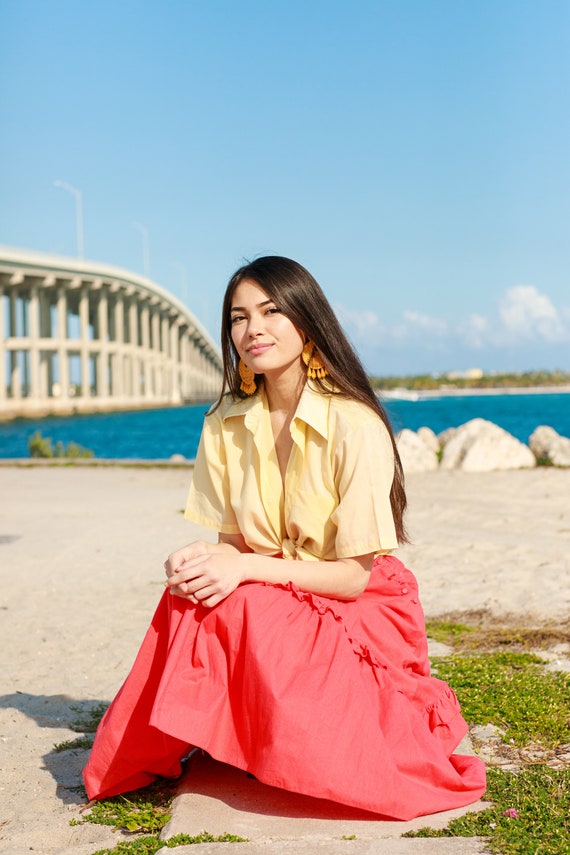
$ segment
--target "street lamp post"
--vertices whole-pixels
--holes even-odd
[[[59,180],[55,180],[54,186],[62,188],[74,196],[76,205],[76,228],[77,250],[77,254],[80,259],[83,258],[83,224],[82,201],[82,193],[78,189],[66,182]]]
[[[172,266],[180,272],[181,276],[181,292],[182,302],[187,306],[188,297],[187,284],[187,270],[185,265],[173,262],[172,261]]]
[[[143,260],[144,274],[146,278],[150,278],[150,264],[149,241],[149,233],[147,228],[143,225],[137,222],[133,222],[133,227],[140,232],[143,240]]]

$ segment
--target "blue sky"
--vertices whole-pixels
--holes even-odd
[[[147,228],[151,277],[186,301],[218,341],[219,313],[225,283],[242,260],[260,254],[283,254],[302,262],[321,283],[370,372],[377,374],[432,372],[480,367],[487,370],[570,369],[570,0],[234,0],[0,0],[0,243],[69,255],[76,254],[74,198],[53,183],[63,179],[83,193],[85,257],[143,272],[143,235],[134,222]]]

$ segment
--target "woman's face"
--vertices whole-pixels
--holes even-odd
[[[304,370],[300,359],[306,337],[280,310],[279,306],[252,280],[243,280],[235,289],[231,303],[231,337],[239,356],[255,373],[265,375],[266,380],[276,378],[286,372],[303,374]]]

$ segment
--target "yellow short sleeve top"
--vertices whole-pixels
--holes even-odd
[[[235,401],[228,396],[216,410],[206,416],[185,512],[187,519],[223,533],[241,533],[252,550],[258,553],[302,560],[325,560],[390,551],[398,546],[389,497],[394,471],[393,449],[387,429],[378,416],[366,405],[334,395],[323,394],[306,384],[291,426],[293,445],[283,484],[274,445],[269,409],[263,388],[252,398]]]

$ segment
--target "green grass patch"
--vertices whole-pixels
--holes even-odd
[[[127,841],[122,841],[115,848],[98,850],[94,855],[154,855],[160,848],[212,842],[247,842],[247,839],[228,833],[215,837],[206,831],[196,836],[181,834],[165,840],[160,840],[159,835],[171,816],[170,809],[177,786],[177,781],[159,781],[151,785],[126,795],[117,796],[96,802],[91,807],[89,813],[84,816],[82,822],[111,826],[116,831],[125,831],[133,834],[133,838]],[[82,824],[72,820],[70,825]]]
[[[486,655],[454,656],[434,659],[433,664],[437,677],[449,683],[458,696],[464,717],[471,724],[492,724],[506,731],[506,739],[519,746],[535,742],[549,748],[570,741],[570,674],[561,672],[545,672],[542,668],[543,660],[534,654],[507,652]]]
[[[54,752],[59,753],[68,750],[78,749],[83,750],[87,750],[91,748],[93,744],[93,738],[85,736],[70,740],[68,740],[54,745]]]
[[[242,838],[236,835],[224,834],[215,837],[207,832],[194,836],[183,834],[177,835],[167,840],[160,840],[155,836],[146,836],[130,841],[121,842],[115,848],[98,850],[94,855],[154,855],[160,848],[175,848],[183,845],[207,843],[227,843],[248,842],[246,838]]]
[[[87,750],[91,748],[93,744],[93,736],[85,734],[94,734],[102,717],[110,704],[101,702],[86,709],[78,706],[71,706],[71,710],[75,713],[75,718],[68,726],[70,730],[85,735],[72,740],[67,740],[54,745],[54,752],[59,753],[68,750],[78,749]]]
[[[508,762],[515,761],[516,771],[488,767],[488,787],[485,799],[492,802],[492,808],[452,820],[446,829],[438,830],[427,828],[403,835],[407,837],[485,837],[489,852],[499,855],[568,855],[570,851],[570,769],[552,767],[532,759],[536,748],[551,750],[563,745],[562,756],[566,754],[570,736],[570,676],[567,672],[545,671],[543,658],[536,653],[570,641],[569,626],[518,627],[498,625],[481,613],[449,615],[442,619],[426,623],[428,636],[453,647],[453,655],[432,659],[434,674],[449,683],[458,695],[464,717],[472,725],[492,724],[503,731]]]
[[[76,717],[68,727],[75,732],[84,733],[95,733],[99,724],[109,705],[107,702],[101,702],[91,707],[85,709],[76,705],[71,706],[71,710],[75,713]]]
[[[418,831],[405,833],[403,837],[466,837],[479,836],[487,838],[489,851],[498,855],[568,855],[570,848],[570,770],[554,770],[546,766],[538,765],[524,768],[516,773],[495,769],[488,769],[488,789],[485,798],[494,802],[492,807],[478,813],[469,813],[462,817],[452,820],[446,829],[440,830],[425,828]]]
[[[170,818],[170,808],[175,791],[176,783],[160,781],[149,786],[125,795],[121,795],[95,802],[91,807],[89,813],[84,816],[84,822],[111,826],[116,830],[120,829],[131,832],[144,833],[159,833]]]
[[[426,630],[428,637],[445,644],[453,645],[474,631],[473,627],[467,625],[444,620],[437,621],[426,621]]]
[[[490,621],[484,613],[474,613],[463,616],[474,623],[458,622],[459,614],[426,622],[427,637],[451,645],[457,653],[475,651],[479,653],[506,650],[533,651],[551,648],[560,643],[570,643],[570,631],[567,625],[561,626],[523,627],[504,626]]]

